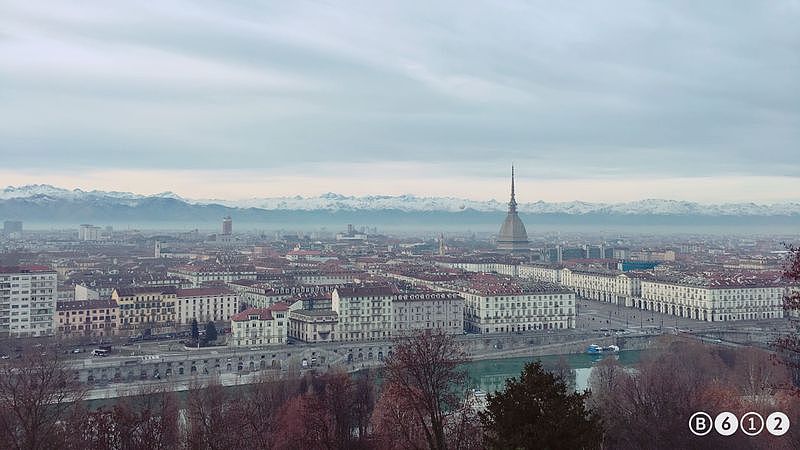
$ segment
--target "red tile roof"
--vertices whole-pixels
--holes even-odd
[[[266,308],[249,308],[245,310],[232,316],[231,319],[233,321],[246,321],[251,320],[249,316],[257,315],[259,320],[273,320],[270,309]]]
[[[26,266],[0,266],[0,273],[18,273],[41,272],[48,272],[53,271],[50,267],[38,265],[28,265]]]
[[[250,316],[255,315],[259,316],[258,320],[273,320],[272,312],[283,312],[288,310],[288,305],[282,302],[271,305],[269,308],[249,308],[232,316],[231,321],[246,321],[250,320]]]

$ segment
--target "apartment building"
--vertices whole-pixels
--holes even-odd
[[[521,284],[508,279],[498,279],[481,282],[473,282],[471,286],[456,288],[465,300],[464,326],[467,331],[475,333],[504,333],[533,330],[576,328],[575,293],[555,284],[540,282],[532,284]]]
[[[646,310],[651,310],[666,314],[706,321],[729,321],[779,318],[784,316],[783,303],[786,288],[772,283],[760,283],[743,285],[732,280],[685,280],[675,281],[643,280],[641,286],[641,299],[636,299],[633,306]]]
[[[517,271],[520,278],[523,278],[552,283],[561,283],[561,267],[551,265],[537,264],[524,264],[519,266]]]
[[[246,267],[233,267],[209,265],[205,266],[182,266],[168,271],[168,276],[178,277],[183,278],[191,282],[193,286],[199,286],[205,283],[217,281],[226,282],[232,282],[238,280],[257,280],[257,273],[254,269]]]
[[[337,288],[332,295],[332,309],[338,314],[339,320],[337,339],[343,341],[378,340],[407,335],[419,330],[438,330],[451,334],[462,334],[464,327],[464,300],[459,294],[451,292],[424,290],[409,292],[399,292],[395,286],[387,284],[374,286],[356,286]]]
[[[288,321],[289,307],[284,303],[279,303],[266,308],[249,308],[242,312],[234,315],[231,322],[231,335],[230,346],[252,346],[286,344],[289,326]]]
[[[155,286],[148,286],[144,287],[128,287],[114,289],[110,298],[118,304],[121,330],[133,330],[172,326],[176,323],[176,309],[177,289],[172,286],[161,287]]]
[[[238,312],[239,303],[237,294],[232,290],[220,287],[202,287],[200,288],[178,289],[176,293],[175,303],[176,307],[176,323],[180,325],[189,325],[194,318],[199,322],[205,322],[212,321],[216,322],[225,321],[230,321],[232,316]]]
[[[447,334],[462,334],[464,330],[464,299],[461,295],[451,292],[445,292],[423,291],[425,292],[399,293],[394,295],[391,302],[392,314],[392,336],[396,337],[411,334],[420,330],[439,330]]]
[[[390,339],[392,327],[392,304],[393,296],[398,292],[392,285],[378,285],[376,286],[355,286],[336,288],[332,294],[332,310],[336,312],[339,319],[338,334],[338,340],[347,341]]]
[[[337,340],[336,331],[338,323],[338,314],[334,311],[330,309],[321,309],[307,310],[300,309],[296,310],[292,310],[289,315],[289,321],[288,336],[301,341],[310,343],[329,342]]]
[[[82,300],[76,301],[57,302],[54,321],[54,325],[57,335],[64,337],[75,336],[84,336],[103,337],[117,335],[119,328],[119,309],[117,303],[112,300]]]
[[[57,275],[55,271],[46,266],[16,266],[14,267],[0,267],[0,337],[21,337],[48,336],[54,334],[53,323],[57,298]]]
[[[634,299],[641,295],[641,278],[617,271],[583,270],[565,268],[561,270],[560,281],[561,285],[574,291],[579,298],[589,299],[627,306],[632,306]]]

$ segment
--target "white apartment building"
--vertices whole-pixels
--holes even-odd
[[[475,333],[505,333],[521,331],[551,329],[570,329],[576,326],[575,294],[557,285],[544,282],[534,286],[525,286],[508,283],[500,284],[473,285],[473,287],[458,289],[465,300],[465,313],[464,326],[467,331]]]
[[[332,310],[336,312],[339,318],[338,335],[338,341],[353,341],[391,339],[392,326],[392,300],[396,291],[392,286],[386,285],[366,286],[344,287],[335,289],[332,294]]]
[[[783,300],[786,287],[766,284],[746,286],[723,282],[715,283],[682,283],[666,281],[643,280],[641,286],[641,299],[637,299],[633,306],[646,310],[652,310],[662,313],[706,321],[726,321],[768,319],[783,317]]]
[[[438,264],[447,267],[459,269],[470,272],[495,273],[508,276],[520,276],[518,270],[520,266],[514,264],[486,261],[488,262],[443,262]]]
[[[23,266],[19,267],[0,267],[0,337],[18,337],[47,336],[55,334],[53,327],[57,296],[57,275],[55,271],[47,267],[39,266]]]
[[[168,271],[168,276],[180,277],[189,280],[193,286],[198,286],[204,283],[214,281],[232,282],[238,280],[257,280],[257,273],[254,269],[244,268],[210,267],[200,267],[184,266]]]
[[[463,334],[463,320],[464,300],[458,293],[437,291],[399,292],[391,285],[378,286],[361,286],[337,288],[332,295],[332,308],[338,315],[337,340],[346,341],[376,340],[389,339],[399,336],[407,335],[419,330],[439,330],[451,334]]]
[[[81,241],[96,241],[100,239],[100,227],[89,224],[82,224],[79,228],[78,239]]]
[[[525,264],[518,267],[518,275],[520,278],[524,278],[551,283],[561,283],[561,268],[556,266],[548,265]]]
[[[287,342],[289,307],[284,303],[279,303],[266,308],[249,308],[232,316],[230,346],[252,346],[285,344]]]
[[[202,288],[178,289],[175,301],[177,323],[183,325],[190,324],[194,318],[200,323],[211,321],[217,322],[224,321],[230,321],[232,316],[238,312],[238,295],[233,291],[228,289],[216,287],[206,287]]]
[[[391,301],[392,315],[392,336],[399,336],[408,335],[420,330],[439,330],[447,334],[462,334],[464,330],[464,299],[460,294],[449,292],[419,292],[395,294]]]
[[[584,271],[565,268],[561,270],[560,281],[561,285],[574,291],[579,298],[595,300],[632,307],[634,299],[641,296],[641,279],[621,272],[613,271],[604,272],[594,271]]]
[[[336,312],[330,309],[314,309],[310,310],[296,309],[292,309],[289,314],[289,326],[288,333],[289,337],[305,342],[313,343],[324,342],[329,342],[337,340],[337,336],[338,316]]]

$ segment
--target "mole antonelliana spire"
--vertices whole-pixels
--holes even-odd
[[[514,168],[512,164],[511,189],[511,194],[507,216],[501,227],[497,241],[497,246],[498,250],[510,251],[513,252],[529,250],[529,243],[527,233],[524,225],[518,215],[515,193]]]

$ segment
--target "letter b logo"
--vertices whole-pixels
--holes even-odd
[[[689,422],[689,428],[692,433],[698,436],[703,436],[707,434],[712,430],[713,426],[713,421],[710,415],[704,412],[696,412],[690,417]]]

